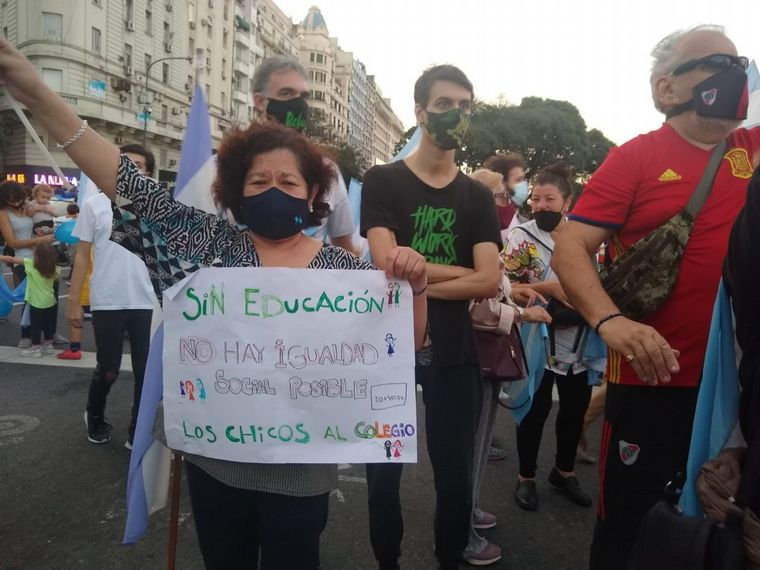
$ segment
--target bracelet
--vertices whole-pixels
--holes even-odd
[[[428,286],[428,281],[426,276],[424,284],[419,290],[416,290],[412,289],[412,295],[416,297],[420,296],[425,293],[426,290]]]
[[[56,143],[56,147],[61,149],[65,149],[69,146],[76,142],[88,128],[88,124],[87,120],[82,120],[79,130],[66,141],[63,143]]]
[[[624,316],[622,313],[618,312],[607,315],[598,322],[594,328],[596,334],[599,334],[599,330],[602,325],[608,321],[618,317]]]

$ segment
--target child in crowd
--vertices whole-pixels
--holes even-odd
[[[53,190],[50,186],[43,184],[38,184],[32,190],[32,200],[27,207],[27,214],[31,216],[34,224],[33,228],[35,235],[45,235],[53,232],[54,228],[54,224],[53,220],[56,214],[51,205],[50,202],[54,194]]]
[[[78,216],[80,211],[79,206],[75,203],[71,203],[67,205],[66,212],[67,210],[66,218],[72,219],[76,219]]]
[[[26,285],[25,300],[30,305],[31,335],[32,346],[21,349],[21,356],[40,358],[43,353],[50,354],[54,353],[53,342],[55,309],[57,301],[54,289],[54,283],[58,276],[59,271],[56,262],[56,253],[54,247],[47,243],[40,243],[35,246],[32,259],[25,259],[6,256],[0,256],[0,262],[13,263],[23,265],[26,272]],[[42,342],[44,334],[44,345]]]

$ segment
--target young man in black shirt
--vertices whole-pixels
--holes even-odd
[[[422,387],[426,413],[427,444],[436,486],[435,550],[442,569],[456,569],[468,540],[472,503],[473,446],[482,396],[480,370],[468,309],[470,299],[495,297],[500,280],[499,225],[491,192],[460,172],[454,161],[455,149],[460,147],[470,119],[473,97],[472,85],[461,70],[448,64],[427,69],[415,83],[415,114],[423,133],[418,151],[402,161],[374,167],[365,174],[362,194],[361,231],[368,239],[373,262],[383,268],[389,251],[397,244],[412,247],[427,258],[430,348],[418,356],[416,379]],[[381,568],[397,568],[403,527],[399,498],[401,464],[367,464],[370,516],[370,539]],[[494,562],[502,556],[497,546],[488,545]]]

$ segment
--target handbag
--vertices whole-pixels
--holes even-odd
[[[512,306],[506,303],[506,293],[510,288],[507,278],[502,276],[502,285],[496,297],[472,303],[469,311],[483,378],[497,382],[511,382],[525,377],[527,373],[524,352],[519,332],[508,312],[514,311]]]
[[[614,262],[603,269],[600,276],[602,285],[609,296],[625,316],[634,320],[641,321],[658,309],[672,291],[678,275],[681,260],[690,237],[694,222],[699,212],[709,196],[715,176],[720,165],[726,145],[725,139],[714,149],[702,177],[685,209],[681,211],[651,233],[634,244],[617,258]]]
[[[524,378],[527,374],[527,368],[523,349],[518,327],[513,326],[509,334],[505,335],[482,330],[474,330],[481,371],[483,378],[495,382],[512,382]]]
[[[684,516],[677,502],[684,479],[680,472],[674,481],[670,482],[666,488],[666,498],[655,504],[647,513],[641,522],[635,543],[629,556],[626,570],[744,570],[745,560],[740,518],[730,517],[722,524],[705,517],[694,517]]]

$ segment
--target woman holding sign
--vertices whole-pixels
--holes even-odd
[[[324,245],[302,233],[303,228],[318,224],[328,211],[324,196],[334,174],[314,145],[295,131],[284,127],[255,125],[245,130],[232,130],[225,136],[217,156],[217,178],[213,187],[217,202],[249,230],[239,230],[227,221],[177,203],[156,182],[140,174],[136,167],[113,145],[93,131],[41,79],[33,65],[7,41],[0,38],[0,74],[9,93],[28,108],[84,172],[119,206],[114,213],[114,239],[144,258],[158,294],[202,266],[237,267],[276,267],[348,270],[368,270],[375,267],[338,248]],[[261,555],[261,569],[316,569],[319,565],[319,537],[327,521],[328,496],[337,481],[337,466],[329,465],[241,463],[186,455],[189,489],[201,549],[207,568],[256,568]],[[424,259],[410,248],[398,247],[389,252],[386,265],[388,276],[409,281],[414,294],[415,343],[421,346],[426,328],[426,276]]]

